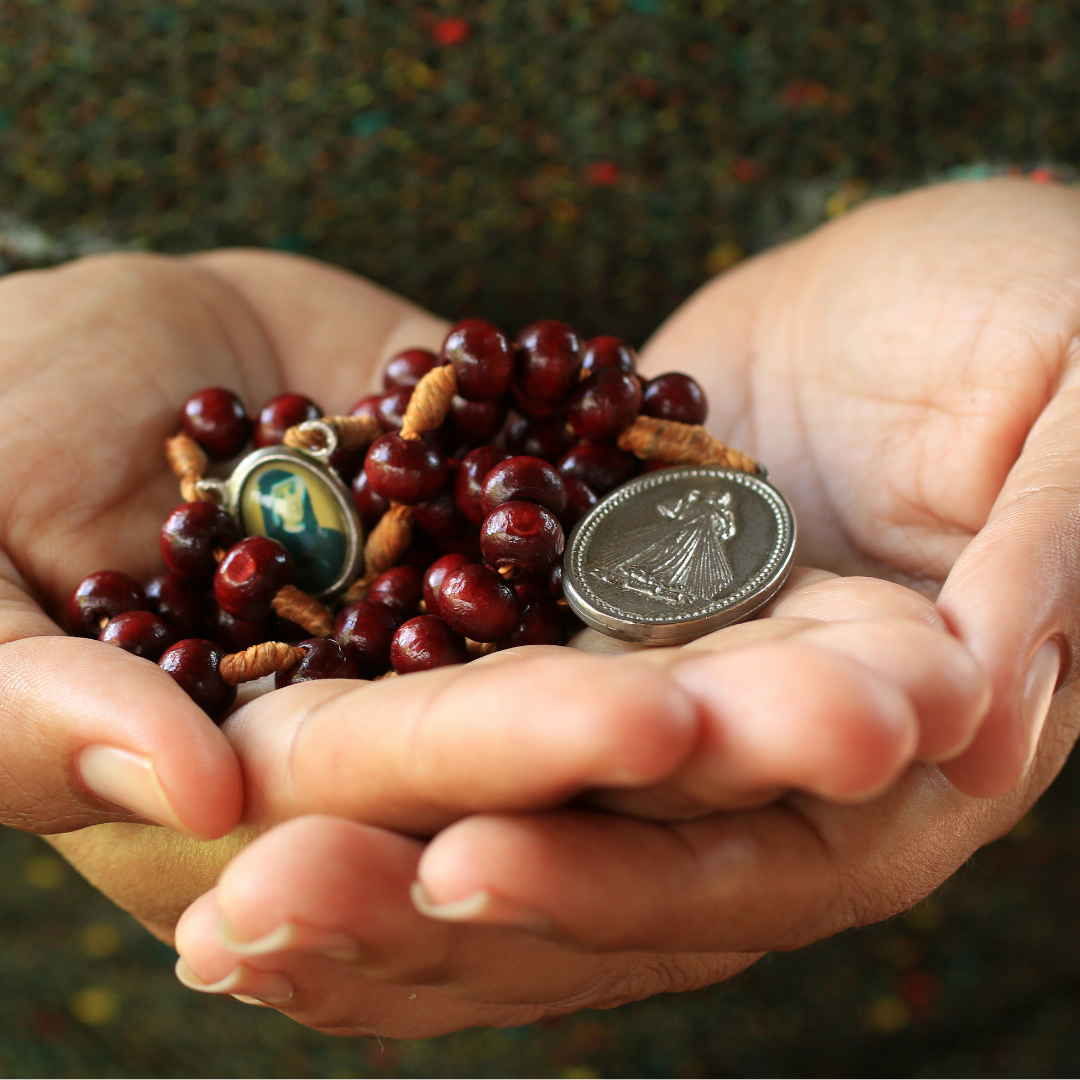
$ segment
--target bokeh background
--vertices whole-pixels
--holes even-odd
[[[587,333],[618,332],[638,344],[697,285],[758,249],[799,234],[865,199],[932,180],[1016,172],[1042,183],[1074,183],[1080,156],[1080,7],[1060,0],[502,0],[460,4],[450,0],[0,0],[0,273],[115,247],[180,252],[222,244],[251,244],[310,254],[362,272],[449,317],[483,313],[511,329],[538,316],[567,318]],[[414,1043],[327,1040],[265,1010],[194,996],[173,982],[172,954],[90,889],[37,839],[0,830],[0,1076],[948,1076],[1076,1075],[1080,1065],[1080,877],[1080,768],[1070,765],[1034,813],[908,916],[788,955],[770,957],[722,988],[505,1032],[477,1031]]]

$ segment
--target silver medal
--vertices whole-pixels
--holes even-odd
[[[743,472],[708,466],[686,466],[642,474],[605,498],[584,517],[570,537],[564,561],[564,593],[571,608],[588,625],[618,639],[656,645],[679,645],[753,614],[779,591],[791,568],[795,538],[795,519],[785,498],[763,478]]]

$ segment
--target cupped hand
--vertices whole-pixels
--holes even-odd
[[[215,990],[274,1000],[292,1016],[328,1030],[423,1034],[479,1022],[516,1023],[546,1013],[613,1004],[666,989],[704,985],[736,970],[762,950],[791,947],[901,910],[929,892],[978,848],[1010,827],[1055,775],[1076,736],[1080,716],[1072,688],[1050,697],[1070,677],[1075,633],[1075,422],[1073,418],[1080,206],[1075,192],[1018,183],[942,187],[874,205],[713,283],[670,320],[646,351],[647,370],[689,369],[708,387],[718,433],[764,460],[799,512],[803,559],[845,574],[872,573],[940,597],[940,612],[991,675],[991,710],[968,749],[943,765],[917,764],[869,804],[843,807],[803,793],[764,807],[664,824],[577,809],[538,814],[481,814],[463,818],[426,845],[338,819],[312,817],[278,826],[236,858],[213,892],[193,905],[178,928],[186,978]],[[655,817],[700,814],[700,789],[661,783],[646,793],[609,786],[592,800]],[[753,647],[708,657],[713,667],[697,685],[716,699],[721,720],[738,713],[725,688]],[[770,793],[766,774],[740,789],[710,768],[707,801],[719,791],[751,803]],[[412,894],[426,922],[404,903],[413,876]],[[766,681],[769,668],[746,668]]]
[[[253,409],[287,385],[301,387],[329,408],[344,409],[368,386],[379,360],[402,341],[431,332],[437,321],[383,291],[332,270],[285,259],[264,260],[263,280],[302,268],[309,287],[267,314],[208,259],[180,261],[145,256],[110,256],[82,261],[60,269],[13,275],[0,281],[0,429],[3,448],[0,500],[0,823],[43,833],[60,833],[107,821],[153,821],[194,837],[223,837],[238,823],[243,803],[240,765],[225,736],[157,666],[95,641],[62,636],[63,606],[74,584],[91,571],[116,567],[144,580],[161,569],[156,540],[163,518],[179,501],[177,485],[164,460],[164,438],[176,432],[178,407],[191,392],[207,384],[233,387]],[[304,342],[291,340],[289,327],[303,322]]]

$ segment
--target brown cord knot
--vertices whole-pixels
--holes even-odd
[[[204,501],[215,501],[211,493],[202,491],[196,486],[205,476],[208,465],[208,458],[197,442],[185,433],[181,432],[166,440],[165,444],[167,460],[174,474],[180,482],[181,494],[185,502]]]
[[[658,460],[668,464],[716,465],[753,474],[758,472],[757,463],[749,456],[724,444],[710,435],[703,427],[650,417],[640,416],[619,437],[617,446],[645,460]]]
[[[252,681],[268,675],[287,670],[300,662],[304,655],[303,650],[283,642],[271,641],[253,646],[242,652],[225,655],[220,661],[219,672],[224,682],[231,685]]]
[[[339,449],[348,452],[364,449],[383,433],[383,429],[377,418],[368,413],[355,416],[328,416],[320,418],[322,423],[330,427],[337,437]],[[319,451],[325,448],[326,442],[324,434],[316,427],[303,431],[300,425],[289,428],[286,432],[283,440],[286,445],[294,449]]]
[[[406,440],[416,440],[424,433],[438,428],[446,418],[451,401],[457,389],[456,373],[451,363],[432,369],[417,382],[406,409],[400,434]]]
[[[325,638],[333,634],[334,618],[324,605],[295,586],[286,585],[279,590],[272,600],[272,607],[279,617],[289,620],[303,627],[311,636]]]
[[[368,536],[364,550],[365,573],[352,584],[342,597],[344,603],[348,604],[364,598],[372,581],[380,574],[398,564],[412,542],[413,520],[411,507],[398,503],[392,503]]]

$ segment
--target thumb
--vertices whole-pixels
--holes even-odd
[[[1032,761],[1056,688],[1076,676],[1080,645],[1080,377],[1075,366],[1067,370],[1063,384],[1032,429],[985,525],[954,565],[938,600],[943,616],[989,673],[993,692],[992,707],[968,750],[942,767],[949,780],[970,795],[992,798],[1015,787]]]
[[[0,585],[0,689],[0,824],[38,833],[65,832],[108,821],[147,820],[199,838],[218,838],[234,828],[242,810],[242,778],[239,764],[225,735],[158,665],[97,641],[67,637],[10,581]]]

